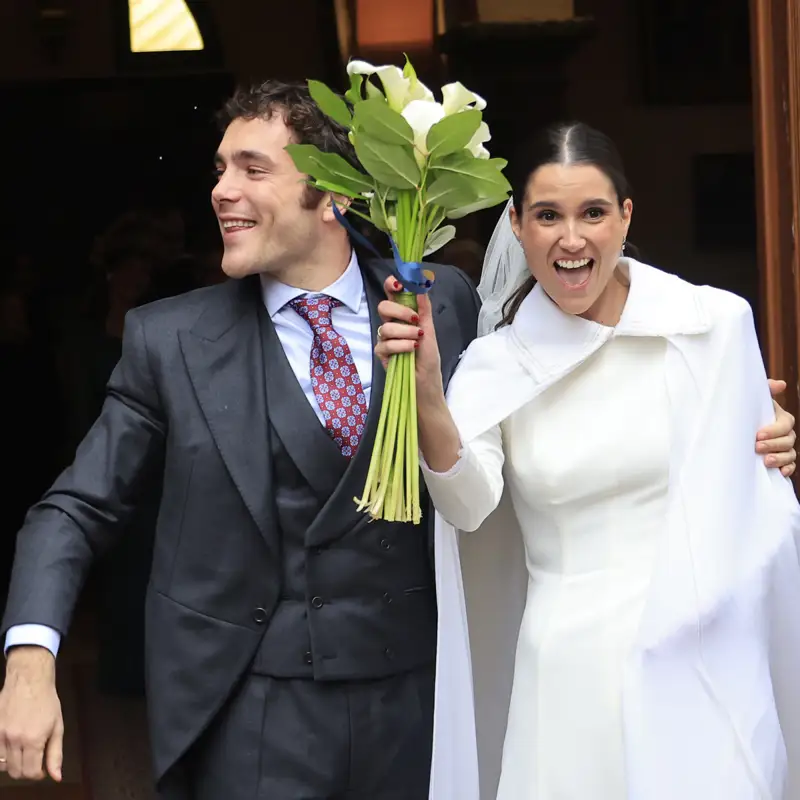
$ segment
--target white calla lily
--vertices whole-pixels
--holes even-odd
[[[485,122],[481,122],[480,126],[468,144],[466,148],[474,157],[479,158],[488,159],[490,155],[489,151],[482,145],[491,139],[490,131],[488,126]]]
[[[483,111],[486,107],[486,101],[480,96],[464,87],[460,82],[454,82],[446,85],[442,87],[443,104],[446,116],[452,115],[468,108],[473,108]]]
[[[434,94],[428,87],[416,78],[416,74],[410,79],[409,91],[407,97],[408,102],[419,100],[430,102],[435,102]]]
[[[434,101],[418,100],[412,100],[402,111],[402,116],[414,131],[415,156],[418,163],[421,167],[428,153],[427,146],[427,136],[432,126],[444,118],[445,114],[443,105]]]
[[[410,102],[417,100],[433,100],[433,92],[415,77],[405,77],[402,69],[394,65],[375,66],[365,61],[359,60],[351,60],[347,66],[347,75],[364,75],[368,77],[374,74],[380,79],[389,107],[400,113]]]

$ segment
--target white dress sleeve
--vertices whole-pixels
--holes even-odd
[[[474,439],[459,452],[459,460],[451,469],[444,473],[433,472],[421,458],[421,466],[424,479],[435,508],[447,522],[457,529],[469,532],[476,530],[481,524],[497,507],[503,493],[503,470],[504,458],[501,428],[497,425]]]

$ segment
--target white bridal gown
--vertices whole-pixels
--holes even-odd
[[[624,760],[621,690],[625,661],[637,632],[652,571],[656,545],[665,522],[668,484],[669,428],[665,367],[666,340],[658,338],[614,337],[578,369],[503,422],[502,429],[506,462],[505,477],[524,538],[529,579],[526,606],[519,636],[498,800],[623,800],[627,797]]]

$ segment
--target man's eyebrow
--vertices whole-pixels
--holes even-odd
[[[248,149],[244,149],[233,153],[231,160],[239,163],[256,161],[268,166],[274,166],[274,162],[270,156],[260,151]],[[216,165],[226,164],[226,160],[222,154],[218,151],[213,158]]]
[[[255,150],[246,149],[235,152],[232,159],[237,162],[248,161],[257,161],[269,165],[274,165],[273,159],[265,153]]]

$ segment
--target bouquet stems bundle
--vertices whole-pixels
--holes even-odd
[[[423,259],[453,239],[456,228],[444,222],[505,202],[511,189],[502,172],[507,162],[490,156],[483,144],[491,137],[483,118],[484,100],[457,82],[442,87],[442,103],[418,80],[412,65],[375,67],[362,61],[349,62],[350,88],[343,98],[318,81],[308,81],[311,95],[325,114],[347,129],[359,164],[355,166],[337,154],[322,152],[313,145],[295,144],[286,147],[297,167],[320,190],[331,193],[343,209],[372,223],[390,238],[394,255],[393,273],[405,289],[396,296],[397,301],[416,311],[418,294],[430,291],[433,275],[423,268]],[[359,509],[377,519],[417,523],[421,521],[415,368],[415,353],[394,355],[389,362],[378,428],[363,495],[355,500]]]
[[[421,519],[417,426],[415,367],[416,353],[395,354],[389,361],[380,418],[367,479],[362,498],[355,498],[360,511],[366,510],[373,518],[418,523]],[[416,219],[419,214],[418,203],[409,201],[407,192],[403,192],[398,202],[398,230],[407,233],[396,242],[400,257],[404,262],[417,263],[422,260],[424,242],[417,233],[421,228]],[[395,297],[395,301],[417,312],[417,295],[404,290]]]

